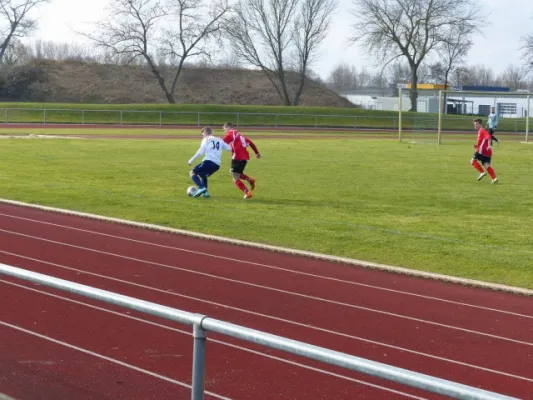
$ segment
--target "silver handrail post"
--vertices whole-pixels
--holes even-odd
[[[205,358],[207,337],[206,336],[206,331],[202,328],[201,324],[205,316],[200,316],[200,321],[193,324],[193,339],[194,337],[193,356],[192,381],[192,385],[191,400],[204,400],[205,382]]]

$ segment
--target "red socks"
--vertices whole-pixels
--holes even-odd
[[[477,161],[472,161],[472,166],[481,173],[483,173],[484,172],[482,167],[481,167]]]
[[[235,182],[235,185],[242,191],[246,193],[248,191],[246,187],[242,181],[240,180],[239,180]]]
[[[484,172],[482,167],[481,167],[477,161],[472,161],[472,166],[481,173],[483,173]],[[494,170],[490,165],[487,169],[488,174],[490,175],[492,179],[496,179],[496,175]]]
[[[246,176],[248,175],[242,174],[240,175],[240,179],[243,179],[249,182],[251,181],[250,177]]]

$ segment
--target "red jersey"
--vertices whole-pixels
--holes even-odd
[[[237,130],[233,129],[228,131],[226,135],[223,139],[223,141],[231,146],[232,150],[232,158],[236,160],[248,160],[250,159],[247,147],[250,146],[256,154],[258,154],[258,150],[254,143],[250,139],[240,134]]]
[[[485,156],[490,157],[492,156],[491,140],[491,136],[489,132],[483,128],[478,129],[478,138],[477,143],[475,147],[477,150],[477,152]]]

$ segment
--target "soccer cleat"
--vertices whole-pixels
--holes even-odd
[[[207,193],[207,189],[205,188],[201,188],[197,190],[192,197],[195,198],[196,198],[205,193],[206,191]]]
[[[206,189],[205,193],[203,193],[203,197],[205,198],[209,198],[210,196],[210,195]]]
[[[487,172],[482,172],[477,179],[477,181],[480,181],[483,177],[487,175]]]
[[[255,190],[255,186],[256,182],[255,178],[251,177],[250,178],[251,191],[253,192]]]
[[[248,199],[252,197],[252,193],[249,191],[247,191],[244,195],[244,199]]]
[[[492,178],[491,184],[494,184],[498,182],[498,178],[494,178],[493,180]]]

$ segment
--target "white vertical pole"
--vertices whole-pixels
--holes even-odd
[[[402,139],[402,88],[403,87],[399,86],[399,96],[398,103],[399,113],[398,122],[399,140],[401,143]]]
[[[442,120],[443,100],[443,91],[439,89],[438,109],[439,109],[438,114],[438,128],[437,126],[438,132],[438,144],[441,144],[441,134]]]
[[[528,141],[529,126],[530,114],[530,95],[527,95],[527,106],[526,125],[526,133],[525,138],[526,144]]]

